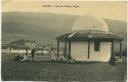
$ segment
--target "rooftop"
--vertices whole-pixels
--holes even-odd
[[[19,44],[24,45],[26,43],[24,42],[31,43],[37,43],[35,41],[31,40],[19,39],[20,40],[13,41],[9,44]]]
[[[95,40],[106,41],[110,41],[114,40],[118,41],[122,41],[122,39],[115,35],[109,32],[100,31],[92,30],[88,31],[90,30],[86,31],[82,31],[76,32],[67,33],[61,36],[57,37],[57,40],[61,41],[72,40],[78,41],[87,40]]]

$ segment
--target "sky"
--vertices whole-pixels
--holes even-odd
[[[23,12],[42,12],[59,13],[73,15],[88,15],[90,14],[97,17],[103,18],[107,18],[116,20],[127,21],[127,6],[126,2],[122,1],[51,1],[35,0],[37,1],[33,0],[21,0],[23,1],[19,0],[3,0],[2,3],[2,12],[10,12],[14,11]],[[78,8],[72,7],[56,7],[56,5],[61,6],[67,5],[70,6],[74,6],[72,5],[78,6]],[[43,7],[43,5],[50,5],[53,7]]]

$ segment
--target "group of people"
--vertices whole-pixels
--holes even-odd
[[[15,61],[25,61],[29,60],[28,55],[27,57],[27,53],[26,51],[26,55],[23,55],[19,54],[16,58],[15,56]],[[55,60],[57,58],[56,55],[54,48],[51,48],[50,53],[50,58],[51,60]],[[35,57],[36,49],[34,47],[31,51],[31,60],[34,61],[35,61]]]
[[[15,57],[15,61],[27,61],[28,60],[28,56],[27,55],[23,55],[19,54],[19,55]],[[33,62],[34,60],[35,53],[36,51],[34,47],[31,51],[31,58]]]

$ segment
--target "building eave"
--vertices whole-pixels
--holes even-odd
[[[115,35],[111,33],[94,33],[86,32],[78,33],[80,32],[75,33],[71,32],[72,33],[67,33],[60,36],[55,39],[59,40],[60,42],[64,42],[69,40],[72,41],[89,41],[87,40],[94,41],[100,41],[107,42],[116,41],[120,41],[124,40]]]

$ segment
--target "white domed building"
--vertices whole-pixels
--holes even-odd
[[[111,57],[114,57],[114,52],[113,54],[114,46],[114,42],[119,42],[120,46],[120,52],[121,50],[121,43],[122,39],[121,39],[115,35],[109,32],[108,27],[104,20],[91,16],[87,15],[82,17],[81,17],[77,19],[74,23],[72,28],[72,32],[68,33],[65,34],[58,37],[57,38],[57,44],[58,42],[57,49],[57,56],[59,59],[59,43],[61,42],[65,43],[64,57],[68,59],[74,59],[76,61],[102,61],[106,62],[110,60]],[[121,56],[120,57],[121,59]]]

